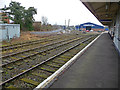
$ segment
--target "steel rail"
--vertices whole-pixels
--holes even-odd
[[[12,49],[12,47],[9,46],[13,46],[13,48],[17,48],[17,46],[14,45],[17,45],[20,47],[22,46],[22,44],[25,44],[26,45],[27,44],[28,45],[29,43],[37,43],[37,42],[40,43],[40,42],[45,42],[43,40],[45,40],[45,41],[51,41],[51,40],[54,40],[52,38],[54,38],[54,37],[52,37],[50,38],[51,40],[46,40],[49,39],[48,37],[47,39],[42,39],[42,40],[33,40],[33,41],[23,42],[23,43],[16,43],[16,44],[12,44],[13,45],[3,46],[3,47],[0,47],[0,48],[2,48],[2,50],[6,50],[6,49]],[[57,39],[62,38],[59,36]],[[19,46],[20,45],[20,46]]]
[[[5,84],[6,83],[7,83],[15,79],[28,72],[32,70],[45,63],[55,58],[56,57],[61,56],[59,55],[63,54],[68,51],[80,45],[80,44],[85,42],[92,38],[93,36],[86,39],[75,45],[59,53],[58,54],[51,57],[46,60],[45,60],[38,64],[33,67],[32,67],[21,73],[20,73],[17,75],[1,83],[0,82],[0,86]]]
[[[5,55],[0,58],[6,58],[7,57],[16,55],[22,53],[35,50],[41,48],[55,44],[63,42],[69,40],[74,39],[76,38],[73,38],[69,39],[63,40],[56,42],[55,42],[41,46],[30,49],[24,50],[19,52],[6,55]]]
[[[29,41],[18,43],[12,44],[5,46],[0,47],[0,48],[4,48],[16,45],[28,43],[40,41],[44,40],[45,39],[40,40],[42,39],[38,40],[35,40]],[[52,38],[54,38],[53,36]]]
[[[78,40],[82,38],[79,38],[68,42],[66,42],[63,44],[58,45],[55,47],[47,48],[49,49],[38,52],[34,53],[36,54],[31,54],[25,57],[23,57],[19,59],[17,59],[13,61],[6,63],[1,65],[2,67],[7,65],[11,63],[12,63],[25,59],[29,57],[34,56],[41,53],[45,52],[50,50],[61,46],[67,44]]]
[[[3,48],[1,49],[5,51],[6,50],[18,48],[29,45],[30,47],[30,45],[40,43],[48,41],[56,40],[57,39],[53,39],[51,40],[39,41],[36,42],[23,44],[11,47],[5,48]],[[59,38],[58,37],[58,39],[59,39]]]

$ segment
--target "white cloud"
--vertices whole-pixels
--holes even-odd
[[[81,0],[12,0],[12,1],[16,1],[21,3],[21,5],[26,7],[27,8],[33,6],[36,8],[37,8],[37,13],[38,11],[37,15],[34,16],[36,21],[40,21],[42,16],[46,16],[48,18],[48,22],[52,24],[56,24],[55,23],[63,25],[65,24],[65,18],[66,20],[70,19],[70,25],[76,25],[87,22],[92,22],[98,24],[100,24],[98,20],[91,14],[89,10],[87,10],[85,6],[79,1]],[[4,7],[4,5],[8,6],[11,1],[11,0],[0,0],[0,3],[3,3],[0,5],[0,9],[2,7]]]

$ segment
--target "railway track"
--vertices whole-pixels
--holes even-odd
[[[7,48],[14,46],[13,47],[18,45],[27,44],[28,43],[29,45],[29,43],[41,41],[46,40],[50,38],[56,38],[56,36],[50,37],[49,35],[47,38],[43,38],[36,40],[29,41],[17,43],[11,44],[4,46],[0,47],[0,48],[4,48],[2,49]]]
[[[26,50],[19,52],[10,54],[3,56],[2,57],[2,66],[4,66],[10,63],[17,61],[22,60],[35,55],[45,52],[54,48],[55,48],[56,44],[59,44],[64,45],[60,43],[62,43],[67,44],[74,41],[81,39],[83,38],[81,37],[82,38],[78,38],[76,39],[74,38],[63,40],[56,42],[52,43],[42,46],[36,47],[32,49]],[[70,42],[65,42],[68,41]]]
[[[63,43],[56,46],[56,47],[53,48],[53,47],[51,47],[52,49],[48,50],[41,54],[38,55],[38,54],[35,54],[39,56],[35,56],[33,55],[33,56],[30,56],[31,57],[31,60],[30,60],[30,57],[29,60],[26,59],[26,60],[24,59],[24,65],[27,65],[28,63],[27,62],[29,62],[29,60],[32,62],[33,61],[33,62],[37,62],[37,63],[34,63],[34,65],[32,64],[31,65],[33,65],[32,67],[29,67],[29,65],[28,66],[29,68],[26,69],[24,69],[24,71],[23,72],[20,72],[15,75],[12,76],[11,78],[6,79],[4,78],[4,81],[0,84],[3,85],[4,88],[8,87],[7,88],[15,87],[14,88],[20,88],[21,87],[21,88],[31,88],[31,87],[33,88],[36,87],[40,82],[42,82],[44,79],[46,79],[48,76],[50,76],[51,74],[54,73],[57,69],[59,69],[62,65],[65,64],[70,58],[73,57],[76,53],[79,52],[85,45],[87,45],[89,42],[95,38],[95,36],[92,37],[90,37],[86,39],[86,38],[84,40],[81,41],[76,39],[76,40],[74,40],[76,42],[72,43],[72,41],[69,41],[69,43],[67,42],[66,43]],[[12,69],[13,69],[13,67],[18,66],[18,67],[14,68],[14,71],[16,69],[20,71],[20,68],[19,65],[22,65],[23,63],[17,62],[17,63],[15,62],[14,64],[11,64],[11,66],[13,66],[12,68],[9,66],[10,64],[9,65],[7,65],[7,69],[8,69],[8,67],[9,67],[9,71],[11,71],[11,70],[13,71]],[[3,73],[3,78],[5,76],[5,73],[7,72],[5,69],[6,69],[6,66],[5,67],[3,67],[3,72],[2,72]],[[45,55],[45,54],[48,54],[52,52],[55,52],[57,50],[59,52],[54,53],[50,55]],[[46,56],[50,58],[43,58],[43,60],[41,61],[40,60],[37,60],[38,58],[42,59],[42,57],[46,57]],[[70,44],[70,46],[68,44]],[[7,73],[6,75],[8,75]],[[19,69],[16,68],[19,68]],[[39,63],[38,62],[39,61]],[[64,46],[65,45],[65,46]],[[34,56],[34,57],[33,57]],[[37,59],[36,59],[37,58]],[[25,63],[26,62],[26,63]],[[30,64],[30,63],[29,63]],[[9,73],[9,72],[8,72]],[[13,73],[13,72],[12,73]]]
[[[21,58],[5,64],[3,66],[2,64],[3,70],[5,73],[1,74],[6,78],[3,78],[4,81],[7,77],[7,79],[10,77],[14,76],[14,75],[24,71],[24,69],[25,71],[27,67],[28,68],[32,67],[32,66],[37,64],[41,61],[53,55],[52,53],[48,55],[44,55],[54,51],[55,52],[56,49],[57,51],[58,52],[62,51],[61,47],[66,47],[64,46],[67,44],[71,43],[75,44],[73,42],[80,40],[82,38],[78,38],[76,39],[70,40],[67,42],[63,42],[65,43],[58,44],[49,48],[46,50],[41,51],[37,53],[30,55],[27,56],[21,59]],[[40,53],[42,56],[41,58],[39,55]],[[40,60],[37,60],[37,58],[40,58]],[[36,56],[37,54],[38,56],[39,57]],[[57,54],[57,53],[53,53],[56,54]],[[9,77],[8,75],[9,72]],[[64,49],[66,48],[62,48]],[[18,64],[18,68],[17,66]]]
[[[3,56],[5,54],[13,53],[11,52],[19,51],[19,48],[21,50],[22,49],[31,48],[33,45],[33,47],[46,44],[52,41],[54,41],[58,39],[60,39],[60,37],[56,38],[50,38],[39,40],[31,41],[24,43],[20,43],[19,45],[19,42],[16,46],[16,44],[8,46],[9,47],[2,47]],[[30,46],[31,46],[31,47],[30,48]]]
[[[24,42],[12,44],[0,47],[1,48],[4,50],[10,49],[11,46],[11,48],[14,47],[19,46],[24,44],[28,44],[34,42],[32,43],[36,42],[41,41],[46,39],[39,39],[41,40],[36,40]]]
[[[58,41],[60,38],[60,40],[66,38],[66,36],[62,36],[62,38],[60,35],[59,37],[53,38],[48,38],[46,39],[33,41],[20,44],[15,45],[17,44],[7,47],[3,47],[2,50],[2,54],[3,56],[9,54],[11,54],[15,52],[18,52],[29,49],[40,46],[53,42]],[[69,39],[70,37],[70,36],[68,37]],[[71,37],[72,37],[73,36],[71,36]],[[77,35],[77,37],[78,37],[78,36]]]
[[[43,44],[44,45],[38,45],[34,47],[29,48],[31,49],[28,48],[24,50],[19,50],[21,51],[18,50],[17,52],[9,53],[11,54],[8,53],[4,55],[2,55],[2,58],[9,57],[7,56],[11,56],[21,53],[26,52],[32,50],[38,49],[43,47],[51,45],[56,43],[59,42],[59,40],[57,39],[53,39],[55,40],[51,40],[54,42],[50,42],[48,45],[48,42]],[[73,39],[78,37],[70,37],[67,39]],[[59,37],[61,43],[62,41],[63,43],[64,39],[60,39]],[[79,37],[81,37],[80,35]],[[55,41],[56,41],[56,42],[55,43]],[[26,48],[26,47],[25,46],[25,48]],[[12,50],[12,49],[11,48],[11,50]]]

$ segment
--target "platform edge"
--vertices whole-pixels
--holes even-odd
[[[48,88],[56,79],[60,74],[61,73],[69,66],[73,63],[71,62],[74,62],[77,58],[78,56],[82,54],[95,42],[103,33],[102,33],[98,36],[85,47],[72,58],[59,69],[46,79],[35,88],[33,89],[35,90],[39,90],[41,88]]]

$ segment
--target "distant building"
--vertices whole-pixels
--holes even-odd
[[[33,21],[33,26],[38,25],[38,24],[41,25],[41,21],[35,21],[34,23]]]
[[[83,31],[87,30],[91,31],[89,30],[98,31],[104,31],[104,27],[103,26],[92,23],[88,22],[89,23],[84,23],[80,25],[76,25],[75,28],[76,26],[76,30],[82,30]]]
[[[0,24],[0,41],[7,40],[9,40],[13,38],[20,37],[20,24]]]
[[[65,25],[61,25],[61,28],[65,30],[66,28],[66,26]]]
[[[5,23],[10,24],[10,21],[7,15],[4,14],[6,13],[0,13],[0,23]]]
[[[75,28],[75,30],[80,30],[80,25],[76,25]]]
[[[41,21],[37,21],[33,22],[33,24],[34,30],[39,31],[40,31],[41,27]]]
[[[105,31],[109,31],[109,29],[106,25],[105,27]]]

